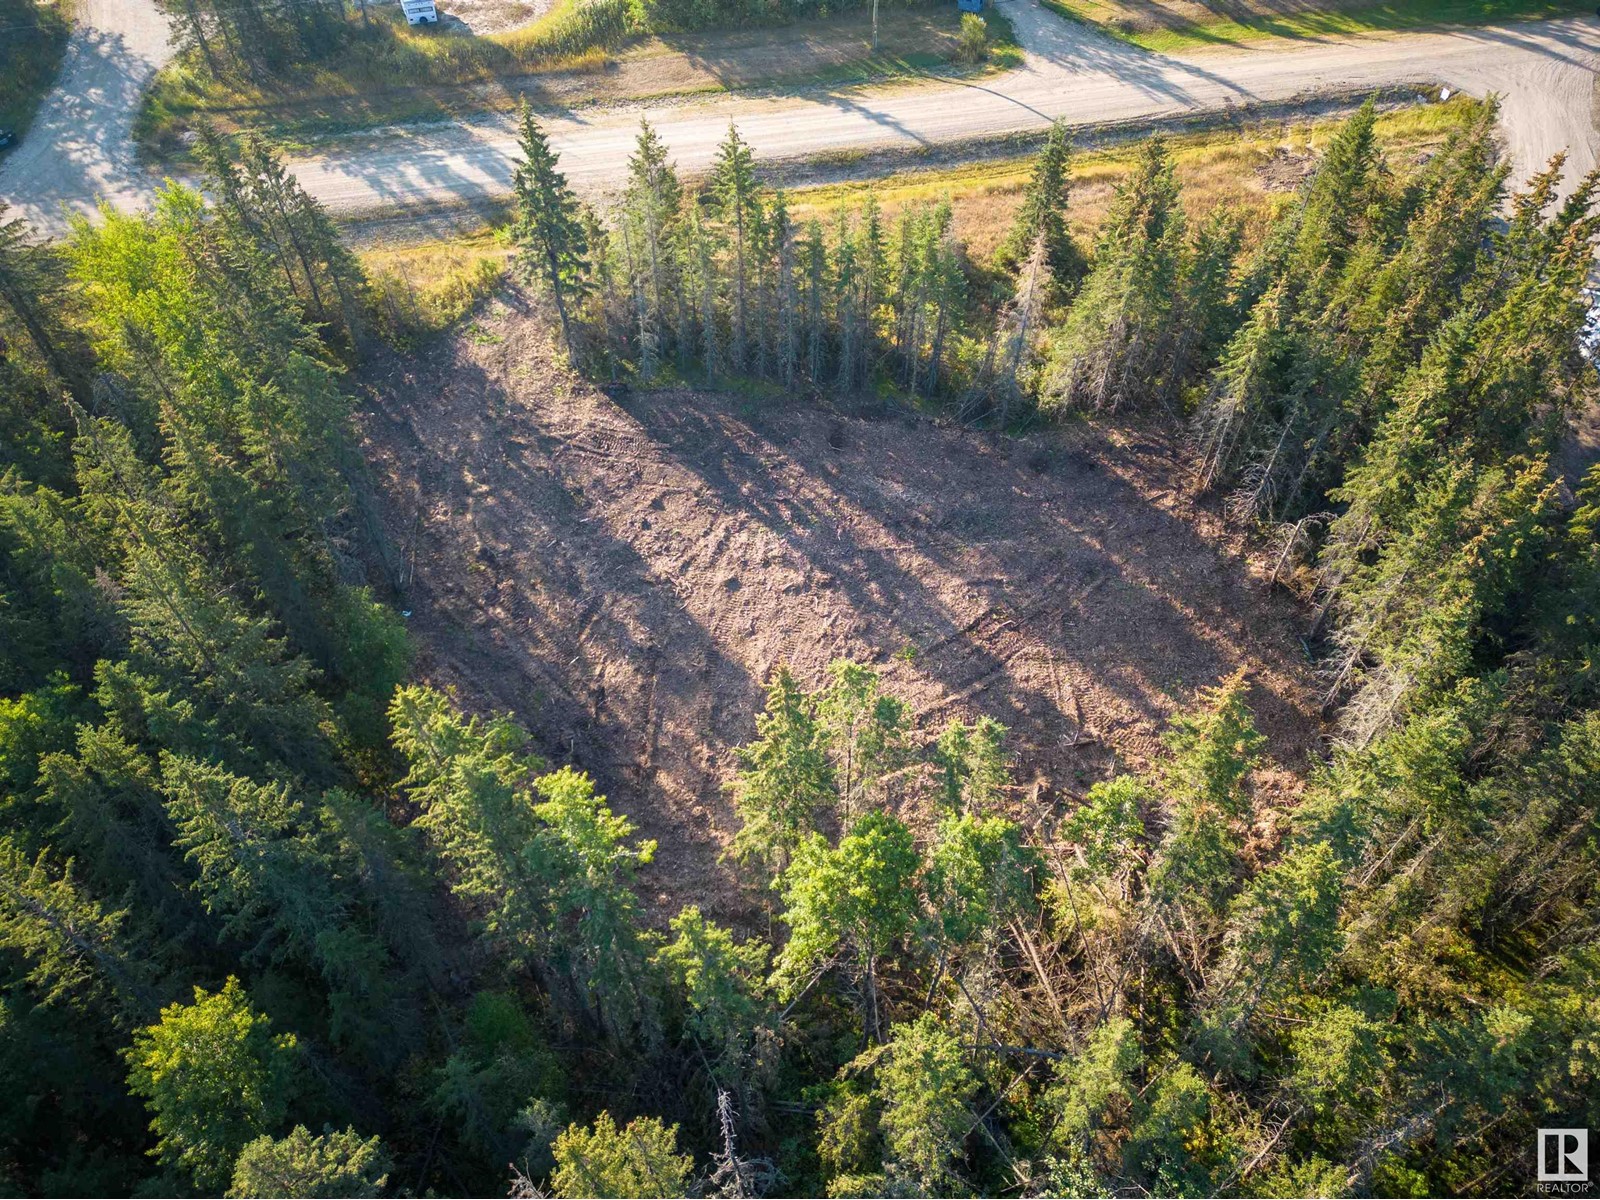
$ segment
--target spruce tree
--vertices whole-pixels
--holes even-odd
[[[890,1173],[922,1195],[935,1195],[961,1183],[954,1164],[964,1157],[966,1136],[974,1121],[972,1109],[980,1085],[957,1036],[943,1027],[932,1013],[925,1013],[915,1021],[894,1026],[885,1059],[879,1070],[878,1091],[883,1101],[883,1123]]]
[[[1036,162],[1021,204],[1010,228],[997,253],[998,260],[1015,271],[1027,263],[1041,238],[1051,280],[1062,290],[1070,289],[1083,274],[1086,263],[1066,224],[1071,182],[1071,139],[1065,121],[1056,121],[1052,125]]]
[[[798,233],[789,214],[786,196],[781,188],[775,192],[768,218],[772,278],[771,293],[775,370],[777,381],[790,391],[796,388],[801,359],[804,317],[801,311],[801,286],[798,277],[800,251]]]
[[[742,372],[749,367],[749,342],[751,334],[751,251],[761,220],[761,197],[754,173],[754,156],[749,146],[741,139],[735,126],[730,122],[728,135],[719,146],[710,177],[710,187],[717,206],[717,214],[727,232],[732,260],[730,273],[732,285],[729,355],[733,370]]]
[[[870,268],[863,268],[856,230],[852,228],[846,213],[842,207],[838,214],[835,234],[834,309],[838,338],[836,386],[845,393],[853,392],[860,382],[871,339],[870,312],[864,310],[863,277],[872,275]]]
[[[289,1198],[331,1196],[362,1198],[379,1197],[387,1181],[391,1164],[379,1138],[362,1139],[353,1128],[314,1135],[303,1125],[296,1126],[287,1136],[275,1139],[265,1135],[245,1145],[235,1165],[228,1197],[280,1196]]]
[[[719,1085],[742,1089],[757,1027],[763,1019],[764,974],[770,949],[756,938],[737,942],[729,931],[706,919],[697,906],[688,906],[669,923],[674,937],[655,952],[654,963],[661,968],[683,1005],[685,1029],[709,1055]]]
[[[783,920],[790,926],[790,938],[777,958],[775,976],[781,996],[791,999],[808,986],[808,977],[843,953],[849,955],[860,988],[864,1036],[881,1041],[885,1033],[879,976],[881,962],[912,930],[921,906],[914,882],[923,864],[909,828],[893,815],[872,811],[859,819],[835,849],[818,833],[801,842],[781,880],[784,902]]]
[[[757,739],[738,750],[739,770],[730,786],[741,827],[732,844],[732,855],[747,863],[759,863],[776,877],[785,869],[797,845],[814,827],[816,819],[835,804],[837,792],[836,777],[827,757],[828,733],[817,716],[815,699],[805,694],[787,667],[780,666],[769,684],[764,712],[757,717]]]
[[[829,258],[820,221],[813,217],[806,222],[803,236],[798,243],[798,259],[796,271],[800,293],[799,304],[803,336],[802,348],[806,377],[813,386],[819,385],[825,371],[829,328],[827,319],[830,306]]]
[[[49,250],[29,243],[27,226],[20,218],[6,219],[6,206],[0,201],[0,299],[42,358],[61,379],[73,387],[76,394],[83,394],[83,382],[71,364],[64,331],[55,317],[53,300],[61,286],[59,262]]]
[[[1172,824],[1150,873],[1150,898],[1174,954],[1191,986],[1198,986],[1203,965],[1219,933],[1226,906],[1240,879],[1238,856],[1252,802],[1248,781],[1264,743],[1245,701],[1246,684],[1242,671],[1201,694],[1192,710],[1175,717],[1165,741],[1173,754],[1160,783],[1172,810]]]
[[[1049,403],[1110,411],[1160,395],[1161,368],[1169,363],[1169,349],[1174,336],[1174,305],[1180,281],[1184,224],[1172,163],[1161,138],[1143,143],[1132,177],[1121,185],[1097,243],[1094,263],[1050,348],[1043,386]]]
[[[230,976],[220,991],[212,993],[196,986],[191,1004],[173,1003],[162,1010],[160,1020],[137,1033],[128,1052],[130,1090],[144,1101],[151,1114],[151,1129],[157,1136],[156,1153],[161,1160],[188,1173],[201,1190],[220,1191],[230,1179],[234,1162],[249,1142],[270,1131],[282,1119],[291,1093],[298,1043],[293,1034],[272,1034],[270,1020],[253,1007],[239,980]]]
[[[840,818],[847,825],[870,805],[887,777],[909,758],[904,702],[882,691],[879,673],[871,667],[844,658],[829,663],[830,682],[817,697],[816,707],[819,724],[824,731],[837,785]]]
[[[666,323],[666,299],[671,289],[672,258],[668,249],[682,203],[682,192],[673,163],[668,160],[666,146],[646,119],[642,118],[634,154],[628,159],[628,180],[623,200],[623,221],[633,244],[632,255],[637,262],[635,288],[642,300],[639,319],[642,333],[658,339]]]
[[[573,1200],[593,1196],[677,1196],[685,1193],[693,1163],[692,1156],[678,1153],[677,1141],[678,1125],[667,1126],[654,1117],[638,1117],[619,1129],[608,1112],[602,1111],[589,1128],[575,1123],[558,1135],[551,1148],[556,1165],[550,1180],[556,1196]]]
[[[522,270],[545,285],[557,311],[568,355],[577,356],[571,313],[589,292],[589,243],[578,203],[557,167],[557,159],[526,101],[519,110],[519,143],[522,157],[512,176],[515,216],[512,231],[519,252],[518,261]]]

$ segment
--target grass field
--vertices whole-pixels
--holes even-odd
[[[1370,32],[1396,32],[1449,24],[1477,24],[1594,12],[1594,5],[1576,0],[1382,0],[1229,0],[1041,0],[1048,7],[1066,17],[1090,23],[1119,38],[1158,53],[1247,44],[1270,38],[1302,39]]]
[[[70,31],[70,11],[65,0],[52,3],[35,0],[0,0],[0,129],[11,129],[19,139],[31,123],[40,101],[56,79]]]
[[[1202,130],[1168,137],[1186,208],[1196,217],[1224,204],[1246,213],[1249,237],[1259,233],[1309,169],[1343,120],[1330,118],[1266,121],[1235,128]],[[957,232],[974,259],[986,258],[1005,234],[1033,168],[1032,156],[912,170],[795,190],[790,197],[792,213],[826,215],[842,206],[858,205],[870,190],[890,214],[909,204],[951,198]],[[1478,102],[1461,96],[1446,103],[1409,106],[1379,116],[1378,136],[1393,164],[1403,170],[1469,120]],[[1130,143],[1076,154],[1069,217],[1074,233],[1087,244],[1103,219],[1117,186],[1132,169],[1136,145]]]
[[[928,72],[974,74],[1006,69],[1022,60],[1008,20],[996,12],[989,15],[992,50],[989,62],[980,68],[955,66],[959,11],[942,1],[884,14],[879,50],[871,49],[869,14],[856,12],[786,27],[659,35],[631,35],[621,26],[593,22],[586,32],[573,32],[570,2],[517,31],[486,36],[415,29],[386,21],[374,34],[355,37],[336,55],[265,87],[214,79],[191,62],[179,62],[160,74],[147,96],[136,135],[153,157],[180,154],[182,132],[207,119],[226,132],[255,128],[291,144],[393,124],[451,119],[465,113],[509,109],[524,97],[537,106],[560,108],[729,91],[845,84],[914,77]]]

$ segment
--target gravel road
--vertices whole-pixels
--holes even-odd
[[[852,89],[777,98],[726,97],[650,108],[649,114],[684,171],[704,169],[732,119],[763,160],[795,159],[830,151],[908,147],[1034,130],[1058,117],[1085,124],[1171,116],[1241,104],[1281,102],[1323,91],[1425,82],[1504,96],[1504,125],[1516,174],[1522,178],[1560,149],[1570,151],[1570,181],[1596,164],[1595,79],[1600,60],[1600,20],[1579,18],[1397,36],[1276,42],[1179,57],[1152,54],[1053,16],[1033,0],[999,0],[1028,53],[1023,68],[979,84],[940,82],[878,90]],[[352,212],[480,199],[506,192],[516,145],[510,115],[491,114],[453,124],[409,127],[362,138],[290,165],[305,186],[333,210]],[[156,182],[135,172],[125,141],[131,118],[133,70],[111,71],[108,64],[134,61],[132,33],[124,33],[129,49],[107,59],[95,86],[119,91],[103,104],[56,100],[28,138],[40,167],[18,171],[25,148],[0,174],[0,192],[46,229],[63,202],[80,209],[97,190],[123,205],[147,200]],[[545,124],[566,173],[579,189],[595,191],[619,180],[638,127],[638,108],[575,111],[549,117]],[[148,4],[93,0],[90,14],[117,9],[121,23]],[[70,66],[62,92],[82,93]],[[94,57],[80,50],[72,63]]]
[[[1078,124],[1134,120],[1257,102],[1276,102],[1321,90],[1427,81],[1505,97],[1504,121],[1517,176],[1523,176],[1561,149],[1569,149],[1573,176],[1595,165],[1594,83],[1600,59],[1600,20],[1577,19],[1353,41],[1320,40],[1180,58],[1154,55],[1056,17],[1031,0],[1000,0],[1029,55],[1024,68],[978,85],[943,84],[770,99],[724,98],[649,111],[682,170],[706,168],[731,119],[764,160],[802,157],[832,150],[912,146],[1037,129],[1058,116]],[[475,198],[506,192],[516,145],[510,116],[487,116],[456,125],[415,129],[294,163],[293,168],[305,185],[332,208],[350,210]],[[580,188],[597,189],[620,178],[637,129],[638,112],[578,112],[550,118],[545,125],[570,179]]]
[[[22,142],[0,160],[0,196],[37,229],[57,231],[64,227],[66,212],[92,212],[99,196],[121,207],[135,207],[149,201],[155,183],[139,166],[130,136],[140,97],[147,80],[171,57],[167,23],[152,0],[78,0],[74,28],[58,81]]]

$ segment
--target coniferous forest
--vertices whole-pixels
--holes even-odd
[[[840,659],[820,680],[777,669],[727,786],[740,824],[726,851],[757,918],[726,929],[692,907],[661,913],[634,885],[655,850],[582,773],[511,718],[417,683],[374,483],[353,428],[350,378],[385,332],[359,263],[267,144],[204,139],[205,194],[171,184],[147,216],[105,214],[52,246],[0,227],[0,907],[0,1182],[14,1194],[304,1196],[1494,1195],[1531,1190],[1536,1129],[1600,1127],[1600,467],[1579,478],[1555,466],[1571,416],[1595,400],[1595,372],[1578,347],[1600,219],[1600,179],[1507,178],[1488,104],[1425,163],[1388,162],[1363,108],[1259,239],[1228,212],[1188,219],[1167,147],[1148,141],[1092,243],[1069,232],[1071,142],[1054,129],[995,262],[972,262],[943,203],[798,221],[733,128],[708,179],[680,179],[660,138],[643,126],[619,203],[598,213],[572,195],[537,121],[525,112],[512,225],[517,275],[578,372],[609,386],[742,387],[778,403],[823,403],[868,389],[1004,436],[1024,422],[1153,420],[1188,439],[1185,491],[1252,536],[1301,591],[1330,733],[1290,813],[1271,813],[1254,780],[1262,748],[1241,675],[1193,694],[1151,766],[1094,782],[1036,828],[1011,819],[1009,731],[989,717],[923,729],[871,664]]]

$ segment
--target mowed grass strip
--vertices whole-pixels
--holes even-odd
[[[1381,3],[1353,0],[1313,3],[1290,0],[1239,0],[1220,13],[1214,5],[1192,0],[1041,0],[1047,7],[1067,18],[1089,23],[1120,39],[1161,54],[1215,47],[1239,46],[1274,38],[1299,39],[1381,32],[1401,32],[1448,25],[1478,25],[1526,19],[1539,19],[1594,12],[1594,4],[1573,0],[1387,0]]]

